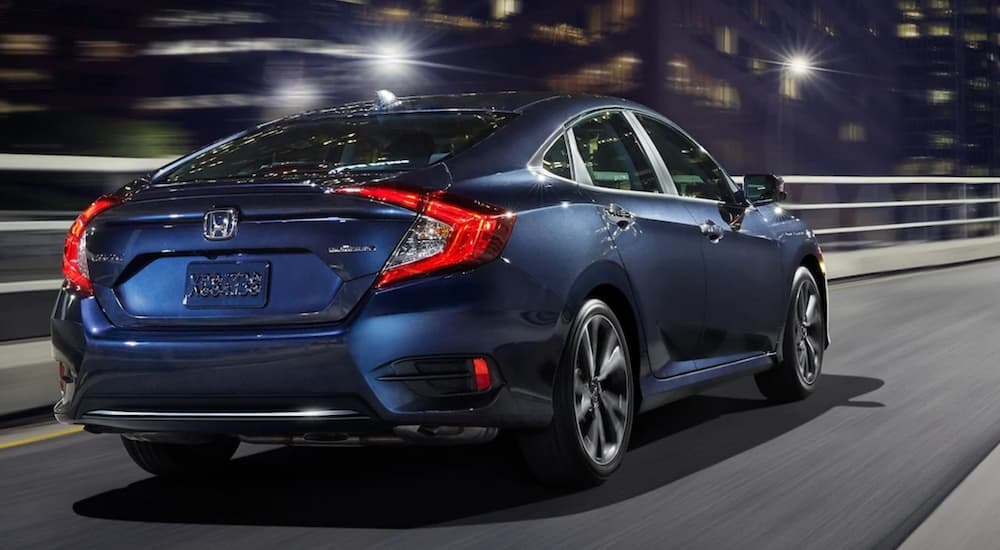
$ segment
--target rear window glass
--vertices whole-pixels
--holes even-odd
[[[455,112],[428,112],[422,113],[379,114],[362,116],[278,122],[237,136],[201,153],[157,179],[164,182],[259,177],[276,177],[300,175],[327,175],[345,172],[400,172],[421,168],[452,156],[490,135],[515,115],[505,113]]]

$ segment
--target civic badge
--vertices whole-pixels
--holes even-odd
[[[221,208],[207,211],[204,217],[203,230],[204,237],[208,240],[217,241],[230,239],[235,235],[238,222],[238,212],[236,208]]]

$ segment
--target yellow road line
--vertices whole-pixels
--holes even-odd
[[[83,430],[83,426],[71,426],[63,429],[36,435],[23,438],[7,442],[0,443],[0,450],[39,442],[48,440],[68,435],[79,432]]]

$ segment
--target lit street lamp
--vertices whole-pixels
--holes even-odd
[[[815,68],[810,59],[802,55],[796,55],[787,59],[784,65],[787,71],[794,77],[804,77],[809,75]]]

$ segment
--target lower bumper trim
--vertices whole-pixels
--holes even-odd
[[[339,418],[350,419],[363,419],[368,417],[356,411],[345,409],[310,409],[298,411],[270,411],[226,412],[176,411],[134,411],[101,409],[87,412],[82,415],[83,419],[131,419],[204,421],[235,420],[267,420],[290,421],[326,420]]]

